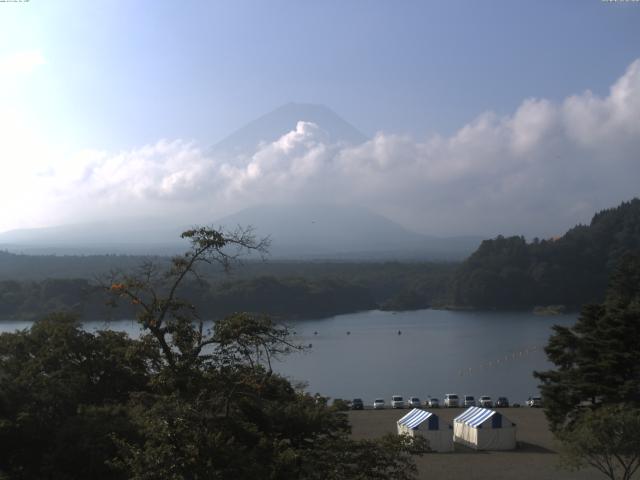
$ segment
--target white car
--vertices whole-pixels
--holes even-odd
[[[475,398],[473,396],[469,395],[465,395],[464,398],[464,407],[471,407],[476,406]]]
[[[421,405],[420,400],[419,398],[414,396],[415,397],[409,397],[408,404],[409,407],[415,408],[419,408]]]
[[[391,407],[395,409],[401,409],[405,407],[405,404],[402,396],[394,395],[392,398],[391,403]]]
[[[380,399],[375,399],[373,405],[373,409],[384,409],[385,407],[385,402],[384,400],[379,398]]]
[[[526,403],[528,407],[542,407],[542,401],[541,397],[537,396],[532,396],[534,397],[529,397]]]
[[[484,395],[479,397],[479,402],[478,402],[480,407],[488,408],[492,408],[493,404],[492,400],[490,396],[489,396]]]
[[[449,393],[445,395],[444,402],[444,407],[450,408],[451,407],[459,407],[459,398],[457,394],[456,394]]]

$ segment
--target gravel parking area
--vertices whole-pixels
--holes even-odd
[[[456,444],[454,453],[430,453],[416,459],[419,469],[421,479],[454,479],[458,480],[489,479],[496,480],[506,479],[528,480],[563,479],[588,480],[605,478],[594,469],[571,472],[561,469],[558,464],[559,458],[552,434],[549,429],[542,409],[520,408],[498,409],[498,411],[517,424],[517,437],[518,447],[515,451],[498,452],[476,451]],[[407,409],[350,411],[348,415],[352,426],[352,437],[360,439],[372,439],[388,433],[397,433],[396,421],[407,413]],[[464,409],[441,409],[432,410],[443,421],[451,423],[454,417],[460,414]]]

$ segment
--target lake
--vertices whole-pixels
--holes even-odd
[[[391,395],[418,396],[423,400],[430,396],[442,399],[445,393],[453,393],[474,395],[506,396],[512,401],[523,403],[530,394],[538,393],[537,382],[531,372],[550,368],[543,350],[554,324],[567,326],[575,323],[576,315],[568,315],[548,317],[519,312],[465,312],[428,309],[406,312],[369,311],[290,323],[298,343],[313,346],[305,352],[291,354],[273,367],[293,381],[306,381],[310,392],[337,398],[361,397],[369,405],[377,396],[390,400]],[[100,322],[86,322],[85,327],[90,331],[106,328],[125,331],[135,336],[139,331],[136,322],[120,321],[107,324]],[[0,332],[29,327],[31,322],[0,322]]]

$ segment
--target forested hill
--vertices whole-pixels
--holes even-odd
[[[201,282],[185,282],[179,295],[193,303],[204,318],[220,318],[238,310],[266,313],[278,318],[317,318],[375,308],[396,309],[415,309],[443,303],[442,298],[446,298],[446,288],[457,264],[387,262],[383,263],[309,262],[248,262],[234,267],[228,275],[213,267],[201,269]],[[131,310],[106,308],[104,291],[97,284],[98,280],[106,283],[110,269],[133,273],[145,261],[153,260],[161,268],[166,268],[169,259],[119,256],[64,257],[16,255],[0,252],[0,320],[38,318],[52,311],[70,311],[91,320],[130,318],[134,315]]]
[[[615,208],[604,210],[596,214],[588,226],[580,225],[573,228],[560,238],[528,242],[522,237],[500,237],[482,242],[481,246],[458,268],[452,283],[452,300],[455,305],[479,308],[522,309],[542,305],[564,305],[570,309],[579,308],[582,304],[602,301],[606,289],[608,275],[625,253],[640,250],[640,200],[635,198]]]

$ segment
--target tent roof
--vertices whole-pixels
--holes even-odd
[[[497,413],[497,411],[484,408],[476,407],[470,407],[457,417],[453,421],[463,423],[475,428],[482,424],[485,421],[490,418]]]
[[[415,408],[408,413],[400,419],[398,420],[398,424],[407,426],[409,428],[414,429],[416,428],[434,414],[431,412]]]

